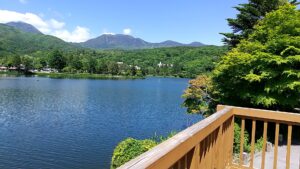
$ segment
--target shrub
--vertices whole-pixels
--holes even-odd
[[[239,124],[235,123],[234,126],[234,143],[233,145],[234,153],[239,153],[240,149],[241,128],[240,128]],[[249,137],[249,135],[247,131],[245,129],[244,136],[244,152],[250,152]]]
[[[128,138],[121,142],[120,142],[114,150],[111,163],[111,169],[114,169],[122,165],[141,154],[149,150],[158,144],[156,141],[148,139],[142,140],[137,140],[132,138]]]

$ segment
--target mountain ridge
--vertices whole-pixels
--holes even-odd
[[[84,42],[76,43],[68,42],[64,42],[74,46],[87,48],[94,49],[123,49],[127,50],[134,49],[148,49],[152,48],[173,47],[178,47],[183,46],[196,47],[205,46],[207,45],[199,42],[194,42],[187,44],[176,42],[177,41],[168,40],[161,42],[156,43],[148,42],[140,38],[134,37],[130,35],[120,34],[104,34],[94,38],[90,39]],[[21,22],[9,22],[5,24],[3,25],[5,25],[21,31],[24,32],[42,36],[48,36],[59,39],[59,38],[49,35],[45,35],[36,28],[33,26],[27,23]]]
[[[140,38],[137,38],[129,35],[119,34],[111,35],[113,34],[104,34],[94,38],[93,38],[84,42],[78,43],[80,46],[95,49],[143,49],[152,48],[169,47],[173,47],[186,46],[195,47],[206,46],[205,44],[198,42],[194,42],[187,44],[176,42],[177,41],[167,40],[162,42],[156,43],[148,42]]]
[[[24,22],[9,22],[5,24],[12,27],[13,27],[20,30],[28,33],[43,34],[42,32],[41,32],[36,28],[32,25]]]

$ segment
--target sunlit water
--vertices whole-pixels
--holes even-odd
[[[130,137],[141,139],[152,137],[156,135],[166,135],[170,132],[175,130],[179,131],[199,120],[200,116],[193,116],[185,114],[185,109],[181,107],[182,100],[181,96],[188,83],[188,79],[162,78],[149,78],[145,80],[75,80],[28,77],[0,77],[0,168],[7,169],[54,169],[109,168],[113,150],[117,143],[125,138]]]

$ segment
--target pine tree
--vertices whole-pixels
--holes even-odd
[[[252,33],[254,25],[260,20],[268,13],[279,8],[281,6],[287,3],[290,3],[296,5],[298,4],[297,0],[287,1],[289,0],[249,0],[249,3],[245,4],[241,4],[235,7],[234,8],[239,11],[235,19],[231,18],[227,18],[228,24],[231,27],[232,31],[231,33],[220,33],[225,36],[222,40],[223,42],[231,48],[236,47],[238,43],[239,44],[242,39],[245,39]]]

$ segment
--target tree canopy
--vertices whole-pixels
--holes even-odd
[[[225,55],[217,65],[212,77],[213,83],[213,92],[219,103],[234,105],[253,107],[265,108],[277,110],[284,110],[293,111],[295,107],[300,107],[300,12],[292,5],[286,4],[275,11],[267,14],[265,18],[260,21],[253,31],[249,38],[242,40],[238,46]]]
[[[297,0],[287,1],[289,0],[249,0],[249,2],[244,4],[241,4],[235,7],[234,8],[239,12],[236,17],[235,19],[231,18],[227,19],[229,27],[230,26],[233,32],[229,33],[220,33],[225,36],[222,41],[230,47],[236,47],[238,43],[239,44],[242,39],[248,38],[248,37],[253,31],[254,25],[256,25],[259,20],[260,20],[268,13],[279,8],[281,6],[287,3],[296,4],[297,4]]]

